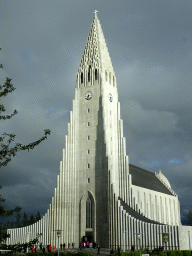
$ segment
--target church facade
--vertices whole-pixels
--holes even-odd
[[[181,226],[180,215],[180,207],[178,197],[171,188],[169,181],[161,172],[153,173],[130,164],[126,151],[126,142],[123,136],[123,122],[120,117],[120,104],[118,100],[116,77],[99,20],[95,11],[95,17],[92,22],[89,34],[76,76],[75,97],[72,103],[72,109],[68,126],[68,131],[65,137],[65,146],[60,164],[60,173],[57,178],[57,185],[49,209],[43,218],[33,225],[23,228],[9,229],[10,238],[7,239],[7,244],[13,244],[26,242],[28,232],[30,240],[36,237],[37,233],[43,233],[39,240],[45,245],[58,246],[57,230],[61,230],[60,243],[70,244],[75,243],[77,248],[80,241],[98,242],[101,247],[110,248],[125,245],[125,249],[130,249],[132,245],[152,249],[156,247],[163,246],[162,233],[169,233],[168,249],[189,249],[192,242],[192,227]],[[140,240],[136,238],[140,235]]]

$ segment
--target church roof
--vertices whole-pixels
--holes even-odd
[[[112,64],[111,58],[110,58],[108,50],[104,36],[99,19],[98,18],[96,14],[92,22],[83,54],[81,60],[79,68],[82,70],[88,66],[91,65],[89,66],[99,67],[101,70],[101,72],[107,70],[114,73],[114,70]]]
[[[150,172],[139,167],[129,164],[129,172],[132,176],[132,184],[141,187],[146,188],[152,190],[170,195],[173,195],[169,189],[155,176],[155,173]]]

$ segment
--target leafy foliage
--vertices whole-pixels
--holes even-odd
[[[17,206],[13,209],[10,210],[10,209],[5,210],[3,206],[2,207],[1,202],[4,202],[5,200],[5,199],[1,197],[1,194],[0,196],[0,216],[2,217],[6,217],[11,215],[16,212],[17,214],[21,209],[21,207]],[[0,242],[4,240],[8,237],[10,236],[8,235],[7,234],[7,228],[10,228],[10,224],[9,222],[4,225],[3,225],[1,221],[0,226]],[[2,189],[1,185],[0,188],[1,189]]]
[[[28,217],[26,213],[24,212],[22,221],[22,225],[23,227],[28,226]]]
[[[16,218],[16,223],[15,223],[17,228],[20,228],[21,226],[21,217],[20,213],[17,213]]]
[[[41,216],[39,211],[38,211],[35,217],[36,222],[37,221],[41,220]]]
[[[191,252],[188,250],[183,250],[182,253],[183,251],[183,256],[191,256]]]
[[[28,242],[21,244],[20,243],[13,245],[9,245],[8,247],[9,250],[13,250],[11,251],[15,253],[18,252],[16,251],[21,252],[22,248],[26,248],[25,249],[28,247],[29,248],[33,246],[34,245],[39,243],[39,238],[42,234],[43,233],[38,233],[35,239],[32,240],[27,243]],[[3,246],[1,246],[0,248],[2,247],[2,249],[7,249],[7,248],[3,248]]]
[[[172,250],[168,250],[167,253],[168,256],[176,256],[176,251]]]
[[[35,217],[33,217],[35,216],[31,214],[28,221],[28,225],[31,225],[35,223],[36,221]]]
[[[192,211],[190,209],[187,216],[188,220],[188,223],[186,223],[190,226],[192,226]]]

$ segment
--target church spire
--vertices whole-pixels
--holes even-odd
[[[97,10],[95,10],[94,14],[96,15],[95,16],[92,22],[83,54],[80,63],[78,70],[77,77],[77,81],[76,88],[85,87],[88,85],[93,85],[98,82],[103,81],[106,75],[110,77],[114,86],[115,86],[115,74],[109,54],[100,22],[97,16]],[[101,76],[102,77],[104,78],[100,80]]]

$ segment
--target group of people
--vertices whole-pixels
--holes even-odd
[[[87,248],[91,247],[89,246],[92,245],[90,246],[94,248],[92,249],[97,249],[97,255],[100,255],[100,247],[98,243],[93,242],[93,244],[90,244],[91,243],[88,241],[84,242],[80,242],[79,246],[80,250]],[[51,251],[55,252],[55,246],[51,247],[51,245],[47,245],[46,248],[47,246],[47,252],[51,252]],[[30,250],[33,252],[36,252],[38,248],[37,244],[36,246],[31,246]],[[40,245],[40,249],[43,253],[44,255],[46,250],[45,248],[46,247],[41,244]],[[60,244],[60,250],[64,250],[65,251],[66,244],[64,243],[62,244]],[[73,251],[75,248],[75,244],[73,241],[72,246]],[[68,243],[68,251],[70,251],[70,243]]]
[[[51,245],[47,245],[47,251],[50,252],[53,250],[54,253],[55,250],[55,246],[51,247]],[[66,244],[64,243],[62,244],[60,244],[60,250],[64,250],[65,251]],[[72,249],[75,249],[75,243],[72,243]],[[68,249],[70,252],[70,243],[68,243]]]
[[[51,245],[47,245],[47,252],[51,252],[51,251],[55,252],[55,248],[56,250],[55,246],[51,247]],[[36,246],[31,246],[30,250],[32,251],[30,252],[36,252],[38,248],[37,244]],[[45,248],[46,247],[41,244],[40,245],[40,249],[43,253],[44,255],[46,250]],[[63,247],[63,250],[65,250],[65,243],[60,245],[61,251]],[[70,244],[69,245],[70,247]]]
[[[62,244],[60,244],[60,248],[61,250],[65,250],[66,244],[64,243]]]
[[[87,248],[89,248],[90,242],[88,241],[86,242],[80,242],[79,246],[80,250]]]
[[[88,241],[84,242],[80,242],[79,245],[79,249],[81,250],[86,248],[93,247],[93,249],[97,249],[98,250],[97,255],[100,255],[100,247],[98,243],[93,242],[93,244],[92,244]]]

